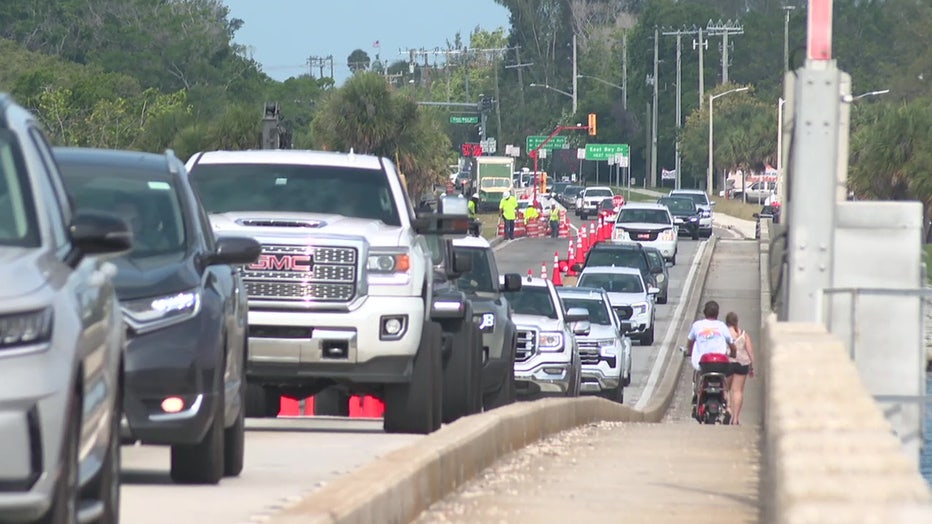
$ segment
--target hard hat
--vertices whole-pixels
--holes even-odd
[[[505,199],[510,197],[510,191],[505,191],[503,195]]]

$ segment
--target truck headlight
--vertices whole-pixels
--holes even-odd
[[[614,231],[614,240],[629,241],[630,237],[626,230],[617,227]]]
[[[604,339],[597,342],[600,348],[603,353],[617,353],[617,341],[614,339]]]
[[[645,302],[640,302],[632,304],[633,315],[639,315],[647,313],[648,309],[648,304]]]
[[[410,268],[410,258],[408,254],[373,254],[368,257],[367,264],[367,271],[375,273],[387,274],[401,272],[407,272]]]
[[[0,350],[15,348],[19,346],[24,346],[38,344],[49,341],[51,335],[52,319],[52,309],[50,307],[40,310],[11,314],[0,316]]]
[[[563,334],[559,332],[540,332],[538,342],[541,351],[562,351],[564,346],[563,341]]]
[[[197,314],[200,308],[200,293],[197,289],[172,294],[141,299],[122,301],[122,308],[125,316],[130,325],[136,329],[154,329],[161,326],[185,320]]]
[[[660,273],[659,272],[656,276],[656,279],[658,283],[660,283],[664,282],[665,278],[666,278],[664,274]]]
[[[660,239],[666,241],[671,241],[675,240],[675,233],[673,229],[665,229],[660,235]]]

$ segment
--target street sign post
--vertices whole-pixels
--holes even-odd
[[[497,141],[493,136],[484,140],[480,141],[480,145],[484,153],[494,154],[497,150]]]
[[[479,115],[451,115],[449,118],[449,122],[452,124],[479,124]]]
[[[552,138],[544,145],[542,149],[563,149],[567,147],[567,136],[557,135]],[[526,140],[526,150],[529,153],[540,146],[548,137],[540,135],[529,135]]]
[[[616,155],[619,154],[627,158],[629,157],[629,148],[628,144],[587,144],[585,151],[585,159],[592,161],[607,161]]]

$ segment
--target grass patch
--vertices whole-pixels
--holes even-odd
[[[721,198],[716,198],[713,210],[716,213],[723,213],[738,218],[750,221],[755,221],[753,214],[760,212],[762,205],[758,204],[745,203],[739,200],[729,200]]]
[[[496,213],[480,213],[476,215],[482,225],[481,233],[484,238],[491,240],[495,238],[498,233],[499,215]]]

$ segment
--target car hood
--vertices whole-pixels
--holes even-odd
[[[28,294],[44,286],[49,279],[46,275],[51,271],[45,259],[43,249],[0,246],[0,295],[0,302]]]
[[[613,339],[618,337],[614,327],[610,325],[595,324],[591,324],[589,334],[585,336],[581,336],[577,335],[577,338],[584,340],[594,340]]]
[[[286,237],[293,236],[297,239],[303,239],[310,235],[322,235],[352,238],[364,237],[373,246],[399,246],[402,240],[402,227],[390,226],[379,220],[355,218],[329,214],[283,212],[229,212],[209,215],[214,232],[221,236],[225,235],[266,236]]]
[[[543,316],[533,315],[515,314],[511,317],[516,326],[524,326],[533,327],[543,331],[564,331],[564,324],[559,320]]]
[[[114,282],[119,300],[130,300],[168,295],[192,289],[200,286],[200,276],[196,269],[193,255],[168,255],[133,259],[124,256],[113,260],[117,268],[117,272]]]
[[[616,223],[615,227],[618,229],[626,229],[645,230],[659,230],[668,229],[672,226],[669,224],[645,223]]]
[[[610,303],[613,307],[617,306],[628,305],[640,302],[648,302],[646,295],[642,293],[625,293],[609,292],[608,294]]]

